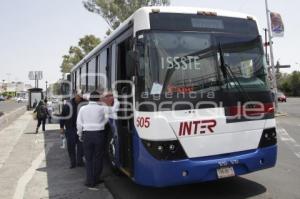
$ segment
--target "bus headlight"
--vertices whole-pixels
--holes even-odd
[[[176,149],[174,144],[170,144],[169,146],[169,150],[172,152],[176,151],[174,150]]]
[[[276,129],[275,128],[271,128],[269,129],[264,129],[260,140],[259,147],[266,147],[274,145],[277,143]]]
[[[160,144],[157,148],[157,149],[159,152],[163,152],[163,146],[161,145]]]
[[[178,160],[182,159],[187,158],[187,157],[181,145],[178,140],[170,141],[154,141],[142,140],[143,143],[148,152],[155,158],[159,160]]]

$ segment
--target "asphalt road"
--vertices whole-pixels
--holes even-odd
[[[7,113],[12,111],[20,107],[25,106],[28,104],[26,103],[18,103],[14,101],[0,101],[0,112],[2,112]]]
[[[146,199],[151,198],[178,199],[182,198],[183,199],[203,198],[207,199],[214,198],[226,198],[230,199],[235,198],[255,198],[260,199],[264,198],[293,199],[300,199],[300,153],[300,98],[289,98],[287,103],[280,103],[279,105],[280,111],[288,113],[288,116],[282,116],[277,118],[278,144],[279,147],[277,165],[273,168],[246,175],[213,182],[201,183],[189,185],[179,186],[168,188],[150,188],[137,185],[128,179],[128,177],[112,175],[106,178],[105,183],[115,198],[126,199]]]
[[[59,124],[51,124],[46,126],[46,133],[34,134],[36,122],[32,118],[30,112],[26,113],[9,126],[0,132],[0,198],[22,198],[26,199],[45,198],[62,198],[69,199],[73,198],[88,199],[96,198],[111,199],[153,199],[159,198],[170,199],[197,199],[201,198],[208,199],[214,198],[237,199],[247,198],[264,199],[300,199],[300,138],[299,134],[300,122],[300,98],[289,98],[287,103],[279,103],[280,111],[288,113],[288,116],[282,116],[277,118],[278,144],[279,148],[277,165],[273,168],[242,176],[225,179],[217,181],[164,188],[152,188],[140,186],[134,183],[127,177],[113,174],[106,167],[104,171],[105,184],[100,185],[96,190],[90,190],[83,186],[85,176],[85,172],[84,168],[77,168],[73,170],[68,169],[69,162],[66,150],[60,149],[61,140],[58,129],[59,129]],[[10,106],[15,107],[22,104],[12,104],[3,106]]]

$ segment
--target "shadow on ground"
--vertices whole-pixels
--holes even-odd
[[[141,186],[134,183],[131,180],[124,176],[110,175],[112,176],[107,177],[105,183],[108,188],[116,199],[141,199],[139,198],[148,199],[160,198],[169,199],[196,199],[203,198],[208,199],[223,198],[227,198],[231,199],[235,198],[239,199],[252,197],[266,192],[266,188],[262,185],[252,181],[246,179],[241,177],[237,177],[220,180],[219,181],[202,183],[187,185],[164,188],[154,188]]]
[[[38,172],[46,174],[47,180],[46,187],[46,191],[50,198],[77,199],[75,198],[85,199],[102,198],[100,199],[112,198],[112,194],[115,199],[154,199],[158,198],[171,199],[190,199],[207,198],[205,199],[224,198],[237,199],[253,197],[262,194],[266,192],[266,188],[262,185],[250,180],[241,177],[237,177],[211,182],[164,188],[153,188],[137,185],[125,176],[121,176],[115,175],[111,172],[106,163],[104,172],[105,184],[100,185],[97,190],[90,190],[83,186],[85,175],[85,171],[82,167],[73,169],[69,169],[69,161],[66,149],[61,149],[60,144],[61,142],[58,130],[50,130],[43,134],[44,136],[44,146],[46,150],[46,156],[45,163],[41,165],[41,167],[37,169]],[[34,183],[38,185],[38,181]]]
[[[60,147],[61,141],[60,134],[58,130],[58,124],[56,130],[48,130],[44,133],[38,133],[43,135],[44,139],[39,139],[38,142],[45,142],[43,143],[45,150],[45,160],[36,170],[35,177],[31,181],[27,190],[27,198],[39,198],[62,199],[90,199],[94,198],[109,199],[113,198],[104,184],[98,186],[97,189],[91,190],[84,186],[85,172],[84,167],[78,167],[74,169],[69,169],[69,161],[67,151],[66,149],[61,149]],[[32,132],[26,132],[28,135]]]

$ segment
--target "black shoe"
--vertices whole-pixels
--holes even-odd
[[[81,163],[77,163],[77,166],[80,167],[84,167],[85,165],[83,162]]]
[[[72,169],[77,167],[74,165],[69,165],[71,166],[68,168]]]
[[[97,180],[96,182],[96,186],[97,185],[104,183],[104,180]]]
[[[94,188],[95,186],[95,184],[87,183],[84,184],[84,185],[89,188]]]

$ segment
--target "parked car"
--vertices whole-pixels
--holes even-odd
[[[26,101],[26,99],[22,97],[18,97],[17,99],[16,97],[16,102],[19,103],[27,102]]]
[[[5,101],[5,98],[2,96],[0,96],[0,101]]]
[[[277,98],[279,102],[286,102],[287,101],[287,97],[281,92],[278,92],[277,94]]]

